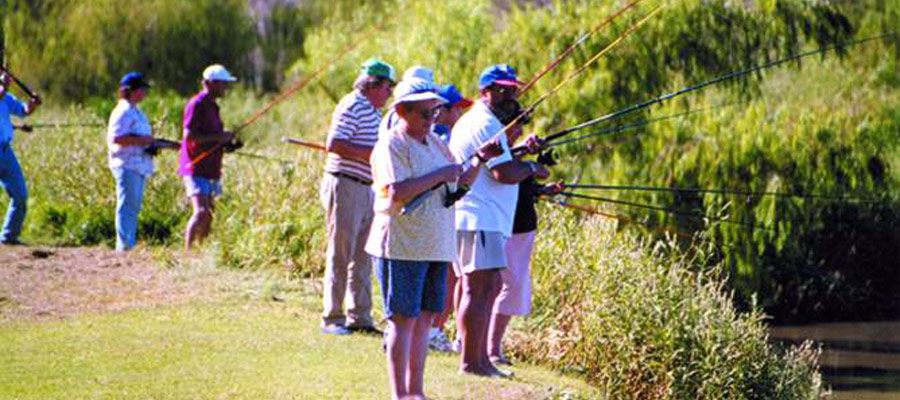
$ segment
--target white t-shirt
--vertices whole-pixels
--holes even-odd
[[[504,153],[487,161],[486,168],[481,168],[468,194],[456,203],[456,230],[477,231],[491,231],[500,232],[507,237],[511,236],[516,205],[518,198],[518,184],[503,184],[494,178],[489,169],[513,160],[506,134],[499,136]],[[482,101],[477,101],[468,112],[461,117],[452,130],[449,147],[458,163],[472,156],[482,145],[495,137],[504,127]]]
[[[146,146],[121,146],[114,143],[115,138],[128,135],[151,136],[152,127],[144,113],[138,107],[121,98],[109,117],[107,133],[109,167],[113,169],[120,168],[133,170],[145,176],[154,174],[153,158],[145,152]]]

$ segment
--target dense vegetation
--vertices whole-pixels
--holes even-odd
[[[519,342],[518,353],[584,373],[614,393],[640,393],[636,397],[739,398],[748,385],[759,385],[748,398],[798,398],[815,391],[815,381],[803,356],[777,357],[763,339],[760,308],[784,321],[882,317],[898,310],[900,218],[896,196],[900,118],[897,38],[888,38],[791,64],[693,94],[629,119],[655,118],[689,110],[701,111],[636,130],[563,147],[554,174],[571,182],[718,188],[859,197],[866,201],[622,192],[601,195],[683,211],[725,216],[736,224],[614,206],[614,212],[629,215],[637,224],[617,224],[618,234],[611,225],[544,206],[536,264],[536,316],[520,327],[534,339]],[[244,132],[247,150],[289,161],[284,163],[230,155],[226,162],[226,195],[219,201],[212,247],[223,265],[245,268],[286,268],[309,277],[321,272],[322,226],[317,191],[321,154],[275,145],[278,136],[294,135],[322,141],[333,103],[326,91],[345,92],[360,61],[375,55],[403,69],[416,63],[435,67],[439,81],[455,83],[471,96],[479,69],[492,62],[510,62],[527,78],[622,3],[558,2],[544,7],[502,8],[486,0],[443,2],[387,1],[373,3],[333,2],[335,12],[316,2],[278,11],[265,29],[277,36],[260,35],[256,17],[240,2],[216,9],[216,18],[198,18],[213,2],[150,1],[141,7],[109,7],[108,2],[70,0],[61,2],[10,1],[4,23],[6,58],[28,80],[60,100],[85,100],[78,106],[51,105],[34,119],[43,121],[104,120],[113,104],[114,81],[130,68],[149,68],[158,87],[142,106],[157,123],[155,133],[175,138],[184,95],[195,88],[198,72],[211,61],[222,62],[262,88],[308,74],[361,36],[369,37],[357,50],[327,69],[324,77]],[[546,133],[727,72],[812,48],[895,30],[900,24],[895,1],[763,0],[751,2],[682,0],[671,5],[538,110],[532,129]],[[86,244],[112,241],[113,192],[100,129],[81,128],[18,136],[16,144],[32,191],[27,237],[64,244]],[[178,244],[189,210],[174,172],[175,157],[168,153],[157,160],[161,173],[151,180],[141,219],[141,237],[151,244]],[[584,44],[577,54],[538,84],[525,102],[548,90],[660,1],[648,1]],[[235,126],[265,101],[247,84],[222,101],[227,125]],[[700,240],[641,239],[658,226],[697,236]],[[709,393],[711,382],[734,382],[733,388]],[[251,61],[259,53],[272,62],[261,68]],[[76,14],[81,24],[60,23]],[[748,313],[735,314],[732,301]]]

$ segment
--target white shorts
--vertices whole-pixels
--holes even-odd
[[[454,264],[454,271],[457,276],[483,270],[504,269],[507,264],[505,249],[506,243],[506,238],[501,232],[481,231],[457,231],[458,262]]]

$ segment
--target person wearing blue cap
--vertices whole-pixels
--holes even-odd
[[[22,103],[14,96],[8,92],[12,77],[5,72],[0,74],[0,184],[11,198],[0,235],[0,243],[7,245],[21,245],[22,243],[19,239],[26,215],[27,199],[27,189],[23,172],[11,145],[13,138],[13,126],[9,116],[13,115],[22,118],[32,114],[41,104],[41,98],[36,96],[30,99],[28,103]]]
[[[375,215],[365,249],[372,256],[383,295],[384,312],[388,322],[386,346],[389,376],[393,399],[424,398],[424,375],[428,334],[434,317],[443,311],[448,266],[457,259],[453,209],[444,206],[443,196],[430,196],[414,212],[402,213],[403,208],[415,197],[439,185],[469,184],[475,177],[479,164],[467,170],[455,160],[446,145],[431,132],[436,106],[444,100],[435,93],[434,85],[422,79],[414,78],[401,81],[394,93],[395,101],[392,107],[398,116],[397,124],[379,138],[371,154]],[[481,159],[499,153],[497,146],[483,146],[476,149]]]
[[[461,352],[460,371],[483,376],[510,376],[509,372],[498,370],[488,356],[488,335],[493,305],[502,285],[500,270],[506,267],[505,244],[512,232],[514,214],[518,197],[518,182],[531,176],[548,177],[550,171],[535,162],[526,162],[512,156],[504,127],[494,112],[503,101],[517,100],[518,90],[517,72],[510,65],[493,65],[482,71],[479,81],[480,98],[453,128],[449,146],[457,160],[465,160],[475,155],[478,148],[489,141],[498,140],[503,150],[502,154],[487,161],[486,168],[481,170],[468,193],[456,205],[456,224],[459,259],[453,268],[462,281],[462,292],[458,312],[458,332],[461,337]],[[530,136],[526,143],[530,151],[537,151],[541,144],[535,136]]]
[[[157,140],[152,135],[151,124],[138,105],[147,95],[147,91],[150,86],[142,73],[130,72],[120,80],[118,93],[120,98],[109,118],[107,131],[108,163],[116,182],[116,195],[117,201],[115,222],[116,232],[116,251],[127,251],[135,247],[138,224],[138,215],[142,207],[143,192],[146,179],[154,173],[153,157],[160,148],[176,149],[181,145],[176,142]]]
[[[375,327],[371,312],[372,307],[371,260],[363,248],[373,219],[373,199],[370,154],[378,138],[378,127],[382,118],[381,108],[387,103],[396,80],[393,67],[383,61],[371,59],[363,63],[354,83],[354,90],[343,98],[335,108],[326,142],[327,155],[320,190],[320,196],[325,212],[328,241],[325,258],[326,269],[323,281],[323,297],[322,332],[331,335],[346,335],[356,332],[366,334],[382,334]],[[345,296],[347,301],[346,313],[344,308]]]

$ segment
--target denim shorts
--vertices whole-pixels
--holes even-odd
[[[384,303],[384,311],[387,318],[395,314],[410,318],[417,318],[423,310],[428,312],[439,313],[443,311],[449,262],[409,261],[388,259],[373,257],[373,261],[382,291]]]
[[[192,197],[197,195],[214,196],[218,196],[222,194],[222,189],[220,181],[194,176],[185,176],[183,177],[185,185],[187,197]]]

